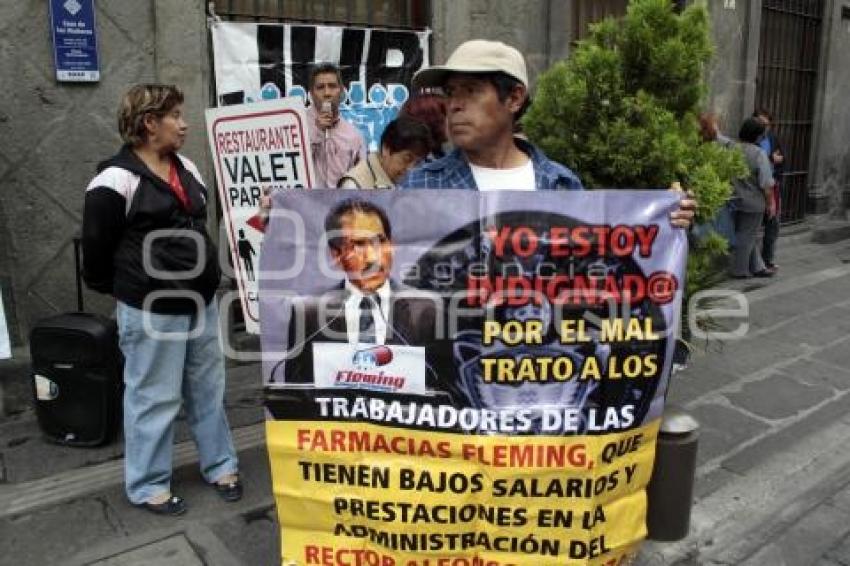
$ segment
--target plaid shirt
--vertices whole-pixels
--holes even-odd
[[[399,189],[455,189],[478,190],[471,168],[460,149],[456,149],[441,159],[426,163],[410,171],[397,185]],[[536,190],[583,190],[583,186],[577,176],[566,167],[549,159],[537,147],[519,138],[515,138],[518,147],[528,154],[533,164]]]

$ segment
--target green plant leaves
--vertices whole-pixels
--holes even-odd
[[[731,195],[731,179],[749,174],[740,151],[701,141],[696,118],[707,90],[703,74],[713,50],[707,9],[702,1],[692,4],[680,14],[675,13],[670,0],[631,0],[624,19],[608,19],[591,27],[590,38],[578,43],[571,56],[540,75],[535,100],[524,120],[524,131],[552,158],[576,171],[587,188],[666,188],[676,180],[695,193],[698,202],[697,223],[709,222]],[[693,244],[688,269],[688,294],[716,284],[720,258],[726,253],[726,242],[714,233]]]

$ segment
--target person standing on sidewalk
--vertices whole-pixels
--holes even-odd
[[[223,404],[225,375],[223,355],[219,343],[218,310],[214,298],[220,277],[216,250],[206,230],[207,192],[195,164],[177,152],[184,144],[187,128],[182,109],[183,93],[172,85],[148,84],[134,86],[123,96],[118,113],[119,132],[125,144],[116,155],[99,165],[98,173],[86,189],[83,219],[83,267],[85,283],[94,290],[116,297],[120,346],[125,358],[124,385],[125,489],[130,502],[157,514],[178,515],[187,511],[185,501],[171,492],[174,424],[182,404],[200,456],[201,475],[225,501],[237,501],[242,495],[237,459]]]
[[[366,157],[366,148],[363,138],[358,130],[339,115],[339,107],[342,96],[342,81],[339,69],[333,64],[326,63],[316,66],[311,72],[309,81],[310,105],[307,109],[307,123],[316,175],[314,188],[336,188],[344,174]]]
[[[729,273],[733,278],[770,277],[775,274],[765,266],[756,243],[757,232],[764,215],[772,216],[776,214],[775,205],[772,197],[773,177],[771,166],[767,156],[758,144],[765,130],[763,123],[756,118],[751,117],[744,121],[739,132],[739,146],[750,169],[750,176],[733,181],[734,195],[735,246]]]
[[[778,267],[774,262],[776,243],[778,239],[781,205],[780,191],[781,187],[781,179],[784,171],[785,155],[772,128],[773,120],[772,115],[765,109],[758,109],[753,113],[753,117],[759,119],[765,127],[765,133],[759,142],[759,146],[763,149],[769,158],[771,164],[774,181],[772,192],[776,212],[772,215],[765,214],[763,221],[764,233],[761,251],[763,260],[767,269],[775,273]]]
[[[427,157],[432,146],[431,133],[427,125],[420,121],[406,116],[399,116],[388,124],[382,134],[379,152],[371,154],[346,173],[339,181],[338,187],[350,189],[392,189],[397,181],[410,169]]]
[[[700,127],[700,136],[703,143],[716,143],[725,148],[730,148],[735,146],[735,142],[721,132],[719,128],[719,121],[717,115],[711,112],[703,112],[699,115],[698,120]],[[731,248],[735,246],[734,212],[734,198],[730,197],[718,211],[712,222],[713,229],[726,240]]]

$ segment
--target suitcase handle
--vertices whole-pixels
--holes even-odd
[[[84,312],[83,294],[82,290],[81,273],[81,239],[78,235],[73,238],[74,249],[75,269],[77,301],[78,312]]]

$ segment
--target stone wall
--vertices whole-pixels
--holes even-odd
[[[20,345],[33,322],[41,317],[75,308],[74,273],[72,238],[79,230],[84,190],[98,162],[112,154],[120,143],[115,126],[115,110],[121,94],[130,84],[143,81],[175,82],[187,96],[186,111],[191,130],[185,153],[198,163],[212,189],[213,182],[204,128],[203,109],[211,103],[208,35],[203,0],[96,0],[102,81],[93,85],[55,82],[47,10],[44,0],[0,0],[0,72],[6,88],[0,103],[0,284],[14,342]],[[532,85],[540,72],[569,53],[572,29],[572,5],[561,0],[518,0],[514,2],[485,0],[432,0],[433,63],[442,63],[456,46],[470,38],[498,39],[518,47],[527,58]],[[827,0],[811,172],[813,196],[825,195],[837,217],[843,215],[842,201],[850,186],[850,159],[845,140],[850,139],[850,19],[842,19],[842,9],[850,5],[850,0]],[[743,117],[749,113],[755,97],[761,0],[710,0],[710,10],[717,52],[708,73],[710,91],[706,106],[719,114],[724,132],[734,135]],[[86,292],[87,307],[97,312],[108,312],[113,308],[110,299]]]
[[[76,308],[72,238],[80,229],[84,189],[95,172],[96,164],[114,153],[120,144],[115,116],[120,95],[133,83],[148,81],[174,82],[186,91],[188,119],[193,130],[185,152],[209,172],[202,110],[209,102],[207,45],[203,2],[173,2],[166,0],[97,0],[96,24],[101,66],[100,83],[58,83],[55,78],[47,1],[39,0],[0,0],[0,74],[3,78],[4,95],[0,102],[0,278],[14,343],[21,344],[33,322],[42,317]],[[86,292],[86,307],[97,312],[110,312],[113,303],[107,298]]]
[[[735,137],[742,120],[750,114],[754,102],[759,36],[760,2],[718,0],[708,4],[711,20],[712,34],[715,50],[707,75],[709,90],[706,110],[717,113],[721,130],[727,135]]]
[[[526,57],[530,79],[533,85],[537,75],[555,61],[567,56],[571,37],[569,2],[549,0],[523,0],[514,2],[479,0],[456,0],[444,2],[433,0],[433,48],[432,61],[441,65],[459,44],[469,39],[486,39],[502,41],[519,49]]]
[[[845,141],[850,137],[850,109],[846,101],[850,99],[850,17],[842,17],[842,13],[850,10],[850,0],[826,0],[822,30],[815,109],[809,170],[809,211],[817,213],[828,212],[835,218],[844,218],[850,199],[850,152]],[[709,70],[708,79],[710,90],[706,108],[719,114],[721,127],[726,134],[735,137],[739,125],[753,110],[755,97],[762,2],[758,0],[719,0],[709,3],[715,46],[715,55]]]
[[[850,50],[850,1],[828,0],[823,25],[824,35],[820,61],[820,83],[817,96],[814,132],[812,147],[810,185],[810,204],[819,212],[828,212],[832,218],[843,219],[847,217],[847,210],[850,205],[850,147],[847,142],[850,137]]]

